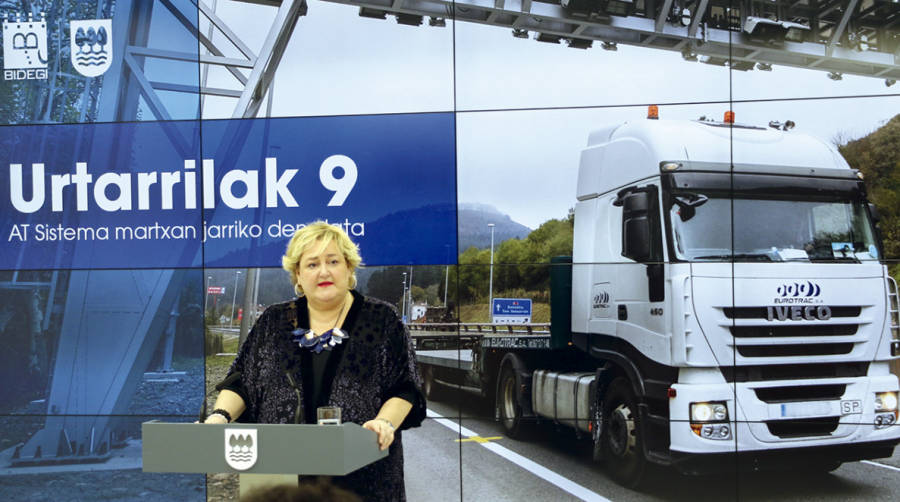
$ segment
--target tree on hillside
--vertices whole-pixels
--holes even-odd
[[[511,239],[501,242],[494,250],[494,277],[493,290],[495,294],[507,290],[543,291],[549,289],[549,264],[552,256],[571,255],[574,224],[574,218],[571,213],[566,219],[554,219],[546,221],[524,239]],[[490,249],[479,250],[472,246],[459,256],[459,294],[462,302],[471,302],[487,298],[490,272]]]
[[[414,303],[420,303],[426,301],[426,294],[425,289],[417,285],[413,285],[410,289],[411,296]]]
[[[861,171],[864,175],[869,199],[878,209],[881,216],[880,226],[885,249],[885,257],[889,259],[900,258],[900,115],[897,115],[874,132],[865,137],[847,143],[838,149],[852,167]]]
[[[457,269],[458,293],[461,299],[465,301],[472,301],[482,298],[486,298],[489,279],[490,249],[480,250],[472,246],[462,253],[459,258],[459,265]]]
[[[437,292],[441,294],[439,301],[443,302],[443,297],[445,273],[445,266],[399,266],[377,267],[368,280],[365,294],[398,305],[400,304],[403,289],[404,273],[409,274],[412,268],[413,280],[413,300],[418,301],[427,301],[429,305],[435,305],[439,303]],[[453,297],[454,280],[451,275],[451,285],[448,296]]]

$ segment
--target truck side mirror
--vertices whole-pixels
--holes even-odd
[[[652,249],[651,245],[650,198],[650,193],[643,191],[632,191],[620,195],[616,202],[623,206],[623,220],[622,255],[638,262],[647,262],[651,257]]]
[[[678,204],[681,221],[687,221],[694,217],[696,213],[696,208],[706,203],[709,199],[705,195],[699,194],[685,194],[673,197],[674,204]]]
[[[663,265],[659,263],[662,259],[660,227],[657,198],[657,190],[655,186],[651,185],[641,188],[630,188],[624,189],[618,193],[613,205],[623,207],[622,248],[622,255],[633,260],[647,265],[649,296],[650,302],[659,302],[665,300],[665,282]],[[698,201],[697,205],[701,205],[704,201]]]
[[[881,217],[880,213],[874,203],[869,202],[868,205],[869,212],[875,224],[879,223],[881,221]]]

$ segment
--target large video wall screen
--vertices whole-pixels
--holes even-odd
[[[894,2],[668,1],[417,2],[177,0],[0,2],[3,47],[0,103],[0,491],[10,500],[236,500],[237,476],[142,473],[142,422],[195,422],[206,395],[226,374],[254,322],[267,308],[296,296],[280,261],[292,232],[318,219],[341,227],[361,249],[357,291],[395,305],[414,341],[429,412],[422,426],[403,433],[408,500],[609,500],[695,497],[696,483],[681,458],[716,452],[720,469],[709,490],[721,499],[822,497],[871,498],[900,490],[897,456],[843,464],[823,453],[806,472],[750,473],[770,465],[765,454],[811,445],[833,448],[875,440],[888,453],[898,425],[885,423],[885,393],[898,389],[889,343],[900,334],[891,277],[900,276],[900,95],[897,91],[900,7]],[[601,378],[608,398],[588,410],[568,407],[568,394],[538,384],[561,373]],[[632,396],[623,373],[603,381],[603,343],[620,351],[663,390]],[[712,414],[722,402],[730,417],[697,421],[692,393],[702,382]],[[604,443],[594,426],[622,432],[621,441]],[[646,228],[646,253],[631,247]],[[651,483],[634,486],[646,466]]]

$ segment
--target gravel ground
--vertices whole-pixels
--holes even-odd
[[[144,473],[139,470],[118,470],[116,471],[103,471],[21,475],[17,476],[0,476],[0,492],[3,500],[37,502],[80,501],[133,501],[138,500],[148,502],[194,501],[199,502],[204,500],[205,487],[202,475],[182,474],[158,474]]]
[[[201,502],[207,500],[217,502],[238,500],[238,480],[237,475],[157,474],[136,470],[123,470],[62,472],[0,476],[0,499],[15,501],[127,501],[168,502],[173,500]],[[139,438],[140,422],[154,418],[169,421],[193,421],[199,410],[205,371],[200,359],[183,359],[173,362],[174,369],[187,372],[176,382],[141,382],[126,412],[130,416],[123,419],[117,428],[124,431],[123,438]],[[0,416],[0,452],[27,440],[38,430],[43,427],[46,405],[37,404],[12,410],[10,415]],[[206,386],[210,389],[223,378],[231,358],[212,357],[208,370]]]
[[[237,501],[239,498],[239,486],[238,475],[232,474],[209,474],[207,477],[207,501],[212,502],[220,502]],[[206,386],[207,392],[212,391],[215,385],[225,377],[233,357],[224,356],[226,357],[209,356],[207,359],[206,372]],[[209,399],[208,409],[211,411],[215,396],[215,392]]]
[[[173,371],[185,371],[185,375],[160,378],[165,379],[170,378],[180,380],[176,382],[162,382],[142,381],[139,385],[126,412],[132,415],[173,416],[192,417],[197,415],[204,386],[203,380],[204,376],[203,360],[199,358],[183,359],[173,361]]]

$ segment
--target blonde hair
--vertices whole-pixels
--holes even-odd
[[[340,227],[321,221],[316,221],[296,230],[288,245],[282,260],[282,267],[288,274],[295,291],[298,295],[303,296],[304,292],[297,280],[297,271],[302,255],[313,246],[319,243],[325,246],[334,241],[351,271],[350,285],[351,290],[357,285],[356,269],[361,266],[361,258],[358,247]]]

